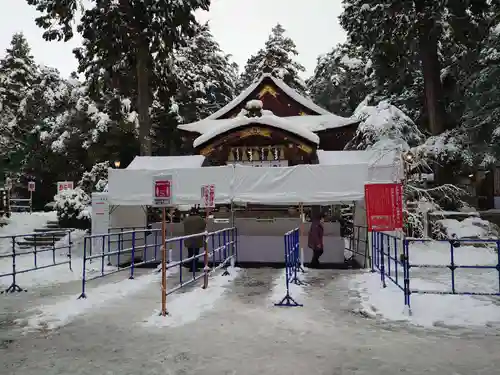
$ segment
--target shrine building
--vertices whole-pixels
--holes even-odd
[[[229,164],[243,164],[255,166],[271,166],[282,167],[300,164],[319,164],[317,150],[332,151],[341,151],[353,137],[359,123],[358,119],[341,117],[331,113],[320,107],[309,99],[301,95],[281,80],[265,72],[261,78],[250,86],[231,102],[205,119],[193,123],[179,125],[184,141],[193,142],[195,153],[204,156],[203,166],[217,166]]]

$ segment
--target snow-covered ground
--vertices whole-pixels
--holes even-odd
[[[146,278],[122,282],[114,293],[120,296],[96,304],[62,324],[43,325],[36,331],[23,332],[13,317],[27,323],[34,316],[32,311],[10,309],[8,316],[0,316],[0,361],[8,374],[35,375],[44,367],[54,374],[195,374],[213,375],[228,374],[336,374],[381,375],[405,373],[411,375],[426,373],[443,375],[481,373],[496,374],[500,361],[496,349],[500,343],[499,331],[493,328],[464,333],[451,330],[446,333],[437,330],[415,329],[402,322],[382,322],[353,313],[359,302],[349,297],[354,292],[348,287],[355,271],[307,270],[307,283],[301,296],[302,308],[274,308],[271,298],[284,274],[281,269],[242,269],[230,279],[223,281],[219,275],[212,276],[207,290],[200,289],[200,283],[179,292],[167,300],[173,316],[151,318],[160,305],[159,281],[145,272]],[[29,292],[2,301],[7,308],[12,304],[30,303]],[[60,301],[43,302],[44,298],[38,296],[39,300],[30,306],[41,310]],[[129,292],[125,292],[135,280],[143,285]],[[74,304],[91,302],[73,299]]]
[[[452,292],[452,272],[447,266],[451,265],[451,244],[446,241],[410,241],[409,250],[410,276],[411,310],[404,309],[404,293],[386,276],[386,288],[382,288],[380,273],[362,273],[351,280],[351,288],[357,291],[361,300],[361,311],[366,315],[391,320],[400,320],[427,327],[460,326],[500,327],[500,296],[459,295],[439,294]],[[499,271],[492,268],[459,268],[455,270],[454,285],[456,292],[475,293],[500,293]],[[455,265],[466,266],[495,266],[500,262],[496,248],[489,243],[477,243],[473,246],[469,243],[463,241],[459,247],[455,246],[453,250]],[[442,220],[444,225],[459,238],[486,234],[476,226],[481,219],[471,218],[459,223],[455,220]],[[395,278],[396,262],[385,257],[385,274],[389,273]],[[398,263],[398,285],[403,286],[403,267]],[[416,291],[426,291],[431,293],[425,294]],[[431,267],[418,267],[418,265],[426,265]],[[431,266],[441,266],[436,269]],[[402,250],[400,245],[398,251]]]

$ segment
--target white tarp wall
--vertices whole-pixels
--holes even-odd
[[[220,204],[230,203],[232,199],[236,203],[285,204],[328,204],[340,202],[362,200],[364,196],[364,183],[369,182],[388,182],[395,181],[398,174],[398,167],[393,161],[392,165],[363,162],[351,164],[329,165],[302,165],[281,168],[273,167],[226,166],[216,167],[181,168],[161,170],[109,170],[109,199],[111,204],[133,206],[152,204],[153,176],[171,175],[173,179],[173,188],[174,204],[179,205],[200,204],[201,185],[216,184],[215,203]]]
[[[233,197],[235,203],[284,204],[329,204],[335,202],[361,200],[364,195],[364,183],[368,178],[368,164],[357,164],[355,165],[302,165],[280,168],[266,167],[258,168],[236,165],[234,177]]]

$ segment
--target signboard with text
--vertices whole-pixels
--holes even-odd
[[[35,186],[36,186],[34,181],[29,181],[28,184],[28,191],[31,192],[35,192]]]
[[[59,193],[66,190],[70,190],[74,189],[74,185],[73,181],[61,181],[57,182],[57,189],[58,193]]]
[[[153,206],[160,207],[167,207],[172,205],[173,192],[172,185],[172,175],[165,175],[163,176],[153,176]]]
[[[215,206],[215,186],[214,184],[211,184],[207,185],[203,185],[201,189],[201,196],[204,208],[214,208]]]
[[[391,231],[403,229],[403,191],[401,183],[373,183],[371,184],[365,184],[365,195],[368,231]]]

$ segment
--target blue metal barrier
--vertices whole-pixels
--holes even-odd
[[[84,237],[84,248],[82,274],[82,290],[78,299],[86,298],[86,286],[87,282],[130,269],[129,279],[134,279],[135,268],[142,265],[162,262],[162,238],[161,229],[152,229],[148,227],[146,229],[124,230],[120,228],[113,228],[106,234],[92,235]],[[182,272],[179,272],[179,285],[175,288],[168,291],[167,295],[197,280],[201,277],[219,268],[226,268],[224,274],[228,275],[227,266],[232,258],[236,262],[237,252],[237,228],[229,228],[213,232],[205,232],[195,235],[167,238],[166,245],[168,251],[167,270],[177,267],[192,266],[192,278],[186,282],[182,278]],[[202,273],[197,275],[197,269],[198,259],[206,256],[203,247],[199,254],[184,259],[183,255],[184,245],[183,241],[190,238],[195,238],[204,235],[204,242],[207,247],[208,264],[212,263],[214,268],[210,271],[206,264]],[[100,271],[96,276],[88,277],[86,268],[88,264],[97,259],[100,261]],[[170,260],[177,250],[179,255],[179,260],[174,262]],[[113,263],[117,266],[112,269],[107,268]]]
[[[298,277],[298,272],[304,272],[301,265],[300,256],[300,232],[298,227],[284,234],[284,249],[285,271],[286,294],[281,301],[275,304],[275,306],[282,306],[291,307],[304,306],[298,303],[290,294],[290,284],[293,283],[297,285],[303,284]]]
[[[404,305],[408,307],[411,314],[411,294],[418,294],[489,296],[500,296],[500,240],[483,239],[470,239],[458,240],[454,239],[446,240],[414,239],[401,239],[385,233],[377,232],[372,232],[372,253],[371,268],[372,272],[380,272],[382,286],[385,288],[387,279],[393,282],[404,293]],[[456,291],[456,275],[455,271],[459,269],[469,269],[496,270],[498,273],[498,292],[468,291]],[[450,290],[446,291],[436,290],[420,290],[411,288],[411,279],[410,270],[419,268],[422,269],[446,269],[450,270]],[[410,258],[410,243],[420,243],[449,244],[449,263],[445,264],[417,264],[412,262]],[[489,245],[493,245],[496,251],[496,264],[484,265],[456,264],[456,248],[465,244],[480,245],[484,244]]]
[[[20,274],[62,265],[68,265],[72,272],[72,264],[71,255],[72,245],[71,234],[72,230],[55,230],[53,231],[47,231],[11,236],[0,236],[0,242],[8,241],[10,249],[9,253],[0,254],[0,260],[11,258],[12,260],[10,272],[0,273],[0,277],[12,277],[12,284],[5,290],[0,293],[11,293],[24,291],[28,291],[20,287],[17,282],[16,276]],[[56,251],[64,249],[68,249],[67,258],[63,260],[58,259]],[[40,255],[49,253],[51,255],[47,262],[41,262]],[[20,266],[18,260],[29,260],[30,266],[26,267]],[[57,244],[61,241],[67,237],[67,243],[61,244]],[[38,243],[43,239],[44,244]]]
[[[456,295],[485,296],[500,296],[500,240],[486,239],[466,239],[460,240],[454,239],[437,241],[420,239],[404,239],[404,245],[407,262],[407,268],[406,272],[407,278],[407,296],[406,301],[409,308],[410,306],[410,298],[412,294]],[[496,270],[498,274],[498,292],[485,292],[479,291],[475,292],[471,291],[456,291],[456,276],[455,271],[459,269],[467,269]],[[425,290],[411,289],[410,280],[410,270],[415,268],[436,269],[450,269],[451,289],[447,291],[429,290]],[[415,242],[426,243],[424,242],[449,243],[449,263],[440,265],[434,264],[414,264],[409,260],[410,252],[410,244]],[[456,248],[466,244],[475,245],[482,245],[486,244],[486,247],[493,245],[496,251],[496,264],[486,265],[471,265],[457,264],[455,257]]]
[[[169,295],[188,285],[193,283],[215,271],[224,268],[223,276],[229,275],[228,265],[234,265],[237,259],[237,247],[238,237],[237,228],[227,228],[212,232],[205,232],[197,234],[172,238],[167,238],[167,248],[173,244],[178,244],[179,257],[179,261],[171,262],[167,265],[167,270],[179,267],[179,283],[173,288],[167,290],[166,295]],[[190,239],[197,238],[203,236],[203,242],[207,248],[201,248],[199,254],[194,254],[190,257],[183,258],[182,251],[185,246],[184,241]],[[188,280],[184,280],[180,268],[182,266],[191,268],[191,274]],[[200,270],[198,259],[204,258],[203,265]]]
[[[121,271],[130,270],[129,279],[134,279],[134,272],[136,267],[150,263],[157,263],[161,258],[160,248],[161,246],[161,229],[155,229],[122,230],[118,228],[113,228],[106,234],[100,234],[84,236],[84,245],[82,275],[82,291],[78,299],[86,298],[86,283],[90,281],[114,274]],[[87,277],[87,262],[91,263],[95,259],[100,259],[100,273],[91,277]],[[110,270],[105,268],[105,263],[108,267],[112,265],[111,259],[114,256],[116,260],[116,268]],[[130,258],[130,263],[126,266],[121,267],[125,256]],[[149,243],[148,238],[149,234],[153,236],[153,243]],[[136,262],[139,255],[141,260]]]
[[[371,271],[380,273],[382,286],[386,288],[386,279],[388,279],[403,291],[405,305],[409,305],[407,286],[408,281],[407,264],[407,247],[400,245],[403,243],[402,239],[382,232],[372,232],[371,235],[372,246]]]

